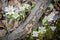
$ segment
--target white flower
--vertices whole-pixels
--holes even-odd
[[[52,21],[55,15],[54,12],[51,12],[51,14],[47,16],[49,22]]]
[[[34,37],[38,37],[38,32],[37,31],[33,31],[32,36]]]
[[[24,11],[25,9],[25,7],[21,6],[19,7],[20,11]]]
[[[51,22],[53,19],[54,18],[47,17],[48,22]]]
[[[53,19],[55,15],[54,11],[53,13],[52,11],[51,14],[47,16],[46,15],[42,21],[43,25],[47,25],[47,23],[53,21],[51,20],[55,20]]]
[[[39,27],[39,33],[44,34],[42,33],[46,32],[46,28],[44,27]]]
[[[54,26],[52,26],[50,27],[53,32],[56,28],[55,26]]]
[[[19,18],[18,12],[19,14],[19,9],[18,8],[14,8],[14,7],[9,5],[8,7],[5,7],[5,10],[6,14],[10,14],[9,15],[13,14],[12,17],[16,19],[18,16]]]
[[[14,9],[13,6],[8,5],[10,6],[6,7],[5,6],[5,10],[6,14],[14,14],[15,7]]]
[[[29,4],[28,4],[24,4],[23,8],[24,7],[28,9],[31,7]]]
[[[25,8],[29,9],[30,5],[28,4],[24,4],[24,5],[19,7],[20,11],[26,10],[25,9]]]

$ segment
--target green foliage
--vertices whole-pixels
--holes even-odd
[[[25,13],[26,12],[23,11],[19,12],[19,15],[20,19],[24,19],[25,17]]]
[[[54,0],[55,3],[59,3],[57,2],[60,1],[60,0]]]
[[[52,3],[51,2],[49,6],[48,7],[48,8],[53,9],[54,7]]]
[[[45,35],[47,38],[52,39],[53,38],[53,34],[54,34],[52,30],[51,29],[47,29],[47,31]]]
[[[34,26],[33,31],[37,31],[37,28],[35,27]]]
[[[34,6],[36,5],[32,3],[32,8],[36,7]]]
[[[47,17],[46,15],[42,21],[42,24],[45,25],[47,25],[48,21]]]

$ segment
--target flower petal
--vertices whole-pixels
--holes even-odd
[[[50,27],[53,32],[56,28],[55,26],[51,26],[53,27]]]

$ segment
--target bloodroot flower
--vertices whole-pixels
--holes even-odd
[[[10,14],[8,15],[14,14],[15,7],[14,9],[14,7],[9,5],[8,7],[5,7],[5,10],[6,14]]]
[[[42,33],[46,32],[46,27],[39,27],[39,33],[44,34]]]

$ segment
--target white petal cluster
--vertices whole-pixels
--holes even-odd
[[[14,9],[14,7],[9,5],[10,6],[6,7],[5,8],[6,15],[7,14],[11,15],[9,14],[14,14],[15,7]]]
[[[38,32],[37,31],[33,31],[32,36],[34,37],[38,37]]]
[[[51,20],[55,20],[53,19],[55,15],[54,12],[51,12],[51,14],[47,16],[46,15],[42,21],[43,25],[47,25],[47,23],[53,21]]]
[[[39,30],[37,31],[33,31],[32,34],[33,37],[38,37],[39,34],[44,34],[46,32],[46,28],[44,27],[39,27]]]
[[[54,12],[51,12],[51,14],[47,16],[49,22],[52,21],[55,15]]]
[[[25,13],[25,9],[29,9],[31,6],[28,4],[24,4],[22,5],[18,8],[8,5],[9,6],[5,7],[5,10],[4,10],[7,16],[8,15],[12,15],[12,17],[16,19],[18,16],[19,18],[19,14],[17,14],[21,12]],[[24,14],[23,13],[23,15],[24,15]]]
[[[24,5],[19,7],[20,11],[24,11],[25,9],[29,9],[31,6],[28,4],[22,4]]]
[[[46,32],[46,27],[39,27],[39,33],[44,34],[42,33]]]
[[[32,7],[28,4],[24,4],[23,8],[24,6],[26,9],[30,9],[28,8]]]
[[[52,26],[50,27],[53,32],[56,28],[55,26],[54,26]]]

